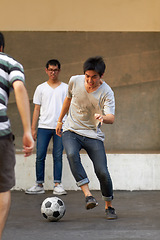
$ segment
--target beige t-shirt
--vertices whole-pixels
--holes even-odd
[[[99,121],[95,119],[94,114],[98,113],[106,115],[107,114],[115,114],[115,103],[114,94],[111,88],[103,80],[103,82],[98,89],[91,93],[88,93],[85,88],[85,75],[78,75],[71,77],[69,82],[68,93],[67,97],[72,98],[69,113],[63,127],[63,132],[69,130],[86,137],[97,139],[104,141],[104,133],[101,131]]]

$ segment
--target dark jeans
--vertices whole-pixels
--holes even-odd
[[[79,153],[81,149],[85,149],[87,153],[92,161],[97,178],[99,179],[100,185],[101,190],[103,198],[106,201],[111,201],[113,198],[113,191],[112,182],[108,169],[107,164],[107,160],[104,145],[102,141],[82,136],[70,131],[65,131],[62,135],[63,146],[64,146],[72,173],[79,187],[87,183],[89,183],[89,180],[81,162],[80,154]]]
[[[36,173],[37,183],[44,183],[45,164],[45,160],[49,143],[52,137],[53,137],[53,153],[52,151],[53,159],[53,168],[54,182],[61,182],[62,170],[62,157],[63,151],[62,138],[57,135],[55,129],[46,129],[38,128],[37,139],[37,144],[36,163]]]

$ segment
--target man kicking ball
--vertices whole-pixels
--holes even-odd
[[[67,97],[65,98],[61,113],[58,120],[56,131],[57,135],[61,136],[62,122],[64,116],[69,110],[68,116],[64,124],[63,129],[62,139],[72,173],[76,181],[77,186],[81,188],[85,196],[86,204],[86,209],[91,209],[97,206],[98,204],[96,200],[91,193],[88,186],[89,180],[81,162],[80,153],[79,153],[81,149],[85,149],[93,164],[95,172],[99,181],[103,199],[105,202],[105,211],[107,219],[116,219],[117,217],[115,210],[112,206],[113,192],[112,182],[107,165],[107,160],[103,140],[104,142],[104,135],[100,128],[102,124],[111,124],[114,122],[115,104],[114,94],[109,85],[102,80],[103,75],[105,71],[106,66],[102,57],[91,57],[83,64],[84,75],[80,75],[72,76],[69,82],[68,93]]]

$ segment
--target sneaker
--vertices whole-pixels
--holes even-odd
[[[106,215],[108,220],[112,220],[117,219],[117,217],[115,209],[111,207],[107,207],[109,208],[105,210]]]
[[[62,184],[58,184],[58,185],[54,187],[53,194],[58,195],[66,195],[67,193],[64,189]]]
[[[30,188],[25,191],[26,194],[41,194],[45,193],[44,187],[43,186],[41,187],[37,185],[34,186]]]
[[[88,210],[93,208],[97,206],[98,204],[98,203],[94,197],[92,196],[87,196],[85,200],[86,202],[86,209]]]

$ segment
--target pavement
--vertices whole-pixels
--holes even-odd
[[[92,191],[93,196],[97,199],[99,205],[95,208],[91,210],[86,210],[84,197],[81,191],[67,191],[68,194],[59,197],[64,201],[66,208],[66,213],[60,221],[56,222],[49,222],[41,215],[40,210],[41,204],[45,198],[53,196],[52,191],[46,191],[45,194],[37,195],[28,195],[23,192],[25,191],[12,191],[12,202],[10,212],[3,235],[2,240],[79,240],[131,240],[160,240],[160,191],[114,191],[114,196],[113,205],[115,208],[118,216],[118,220],[106,220],[104,212],[104,203],[101,197],[101,191]]]

